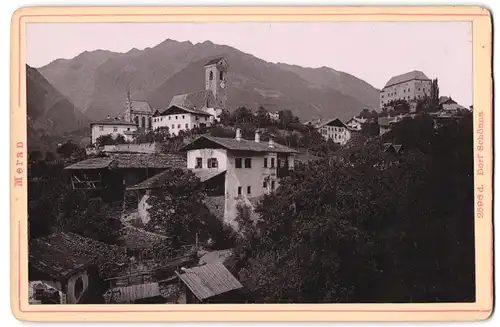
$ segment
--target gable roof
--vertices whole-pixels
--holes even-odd
[[[92,264],[96,258],[95,256],[81,250],[85,243],[92,242],[100,242],[85,238],[73,233],[59,233],[36,239],[31,241],[29,248],[29,265],[35,269],[56,279],[63,279],[67,278],[76,272],[86,268]]]
[[[327,125],[331,125],[332,123],[336,123],[333,125],[337,126],[341,125],[343,127],[347,128],[346,124],[341,120],[338,118],[334,118],[327,120],[323,122],[318,125],[318,128],[320,128]]]
[[[197,298],[201,301],[230,291],[239,289],[243,287],[241,283],[232,275],[222,263],[218,262],[213,264],[207,264],[202,266],[186,269],[181,274],[177,273],[182,282],[186,285]]]
[[[85,170],[94,169],[104,169],[112,167],[114,165],[112,165],[114,161],[112,158],[104,157],[98,157],[96,158],[90,158],[76,163],[64,168],[65,169],[70,170],[74,170],[87,169]]]
[[[440,96],[439,99],[439,103],[442,104],[447,103],[451,103],[455,104],[458,103],[451,98],[452,97],[444,96]]]
[[[215,98],[211,90],[202,90],[178,95],[176,95],[173,97],[168,107],[177,106],[187,109],[192,110],[202,110],[203,108],[207,108],[214,107],[216,104]]]
[[[222,57],[218,57],[214,58],[208,61],[205,65],[206,66],[217,64],[221,59],[225,61],[226,60]]]
[[[268,142],[257,142],[250,140],[241,139],[239,141],[233,138],[227,138],[208,136],[200,136],[192,142],[186,145],[179,150],[186,151],[194,149],[207,148],[222,148],[235,151],[267,152],[293,153],[297,153],[298,151],[277,143],[274,143],[274,147],[269,147]]]
[[[409,72],[399,75],[393,77],[388,81],[384,87],[385,88],[394,85],[398,84],[412,80],[423,80],[427,81],[430,80],[424,73],[420,71],[415,70],[410,72]]]
[[[153,109],[147,101],[141,100],[131,100],[130,102],[131,108],[134,112],[135,111],[146,113],[151,113],[151,115],[154,111]]]
[[[163,154],[127,153],[109,153],[108,157],[116,161],[117,163],[117,168],[182,168],[186,166],[186,157],[176,154],[169,153],[167,154]]]
[[[210,114],[204,111],[196,109],[191,109],[184,107],[180,105],[172,105],[161,113],[160,116],[163,116],[176,113],[171,113],[177,110],[184,111],[182,112],[190,113],[198,115],[211,116]]]
[[[134,122],[129,122],[124,120],[106,119],[104,120],[94,121],[90,122],[90,126],[95,125],[121,125],[132,126],[136,126],[138,125]]]

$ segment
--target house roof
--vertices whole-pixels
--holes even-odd
[[[157,174],[133,186],[127,188],[127,190],[155,189],[164,187],[171,178],[171,172],[167,170]],[[194,170],[189,170],[199,177],[201,182],[204,182],[221,174],[227,170],[211,169],[196,169]],[[185,171],[189,171],[186,167],[181,169]]]
[[[143,249],[150,248],[158,243],[158,242],[165,241],[168,237],[155,233],[149,232],[143,229],[137,228],[133,226],[128,225],[123,227],[121,233],[121,239],[125,247],[129,249]]]
[[[99,157],[95,158],[90,158],[76,163],[64,168],[64,169],[71,170],[81,170],[100,169],[104,169],[112,167],[116,165],[115,160],[111,158],[107,157]]]
[[[444,96],[440,96],[442,97],[439,97],[439,103],[441,104],[448,103],[452,103],[456,104],[458,102],[454,101],[451,97]]]
[[[207,116],[211,116],[210,114],[202,110],[194,109],[187,108],[180,105],[174,104],[176,105],[172,105],[161,113],[160,116],[163,116],[171,114],[176,114],[174,113],[170,113],[173,111],[178,110],[194,114]]]
[[[134,285],[123,287],[116,287],[109,291],[108,289],[106,296],[104,296],[108,298],[108,302],[119,303],[129,303],[137,300],[161,296],[160,287],[157,282],[154,283],[147,283]]]
[[[399,75],[393,77],[388,81],[384,87],[385,88],[394,85],[398,84],[412,80],[430,80],[424,73],[420,71],[415,70],[410,72],[409,72]]]
[[[153,109],[147,101],[139,100],[132,100],[130,101],[131,109],[134,111],[151,114],[155,111]]]
[[[133,126],[137,126],[137,124],[133,122],[128,122],[124,120],[109,119],[105,119],[105,120],[94,121],[90,122],[90,125],[120,125]]]
[[[83,251],[85,243],[92,242],[100,242],[88,239],[73,233],[60,233],[37,239],[31,241],[29,248],[29,265],[39,271],[56,279],[65,279],[78,271],[86,268],[92,264],[96,259],[95,255]]]
[[[195,170],[191,170],[196,176],[200,178],[201,182],[204,182],[209,180],[217,176],[218,176],[226,171],[225,169],[193,169]]]
[[[183,94],[175,95],[172,99],[168,107],[177,106],[184,109],[201,111],[204,108],[208,108],[215,107],[216,103],[215,98],[211,90],[202,90]]]
[[[218,262],[219,263],[209,264],[197,267],[186,269],[179,276],[182,281],[200,301],[234,290],[239,289],[243,287],[239,281],[232,275],[222,263]]]
[[[269,147],[268,142],[257,142],[250,140],[241,139],[239,141],[233,138],[227,138],[207,136],[200,136],[192,142],[184,146],[180,151],[186,151],[194,149],[207,148],[222,148],[235,151],[267,152],[293,153],[297,153],[297,151],[280,144],[274,142],[274,147]]]
[[[117,162],[117,168],[182,168],[186,166],[186,158],[183,156],[175,154],[160,154],[152,153],[154,154],[142,153],[108,153],[107,156]]]
[[[383,147],[384,152],[388,151],[392,148],[395,152],[395,153],[399,153],[402,147],[402,145],[399,145],[391,143],[385,143],[384,142]]]
[[[214,58],[208,61],[205,65],[205,66],[214,65],[212,64],[217,64],[221,59],[225,61],[226,60],[222,57],[218,57]]]
[[[334,118],[330,119],[320,123],[318,126],[318,128],[320,128],[326,125],[329,125],[342,126],[346,128],[348,128],[347,127],[343,121],[338,118]]]

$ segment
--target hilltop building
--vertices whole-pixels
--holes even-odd
[[[452,99],[451,97],[441,96],[439,99],[439,104],[442,106],[442,110],[456,115],[457,111],[464,110],[468,110],[468,109],[462,106]]]
[[[158,112],[154,115],[152,123],[154,129],[161,127],[168,127],[172,134],[177,135],[180,131],[184,131],[198,127],[207,127],[219,120],[223,109],[227,107],[227,83],[226,76],[229,65],[224,58],[220,57],[209,61],[205,65],[205,90],[198,91],[174,96],[171,101],[167,109],[162,112]]]
[[[408,102],[414,102],[418,99],[423,98],[430,95],[432,82],[423,72],[414,70],[410,72],[392,77],[380,92],[380,109],[392,101],[399,100],[404,100]]]
[[[343,145],[347,143],[351,137],[352,132],[347,125],[342,122],[339,118],[333,118],[318,124],[317,128],[319,132],[326,140],[330,139],[334,142],[338,144]]]

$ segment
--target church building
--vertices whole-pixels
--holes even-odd
[[[124,119],[126,122],[135,123],[138,127],[140,129],[148,130],[152,128],[152,118],[154,111],[150,105],[147,101],[135,100],[131,100],[129,91],[127,91],[126,96],[126,110]]]
[[[227,83],[226,76],[229,65],[224,58],[220,57],[208,61],[205,65],[205,90],[202,90],[184,94],[177,95],[173,97],[167,109],[160,113],[158,112],[154,115],[152,123],[154,129],[161,127],[168,127],[171,134],[177,135],[180,131],[184,131],[198,127],[208,127],[220,119],[220,114],[227,104]]]

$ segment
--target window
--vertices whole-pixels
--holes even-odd
[[[196,160],[195,168],[202,168],[202,159],[201,157],[197,157]]]
[[[238,188],[238,195],[241,195],[242,193],[242,188],[240,185]]]
[[[271,158],[271,168],[274,168],[275,166],[275,158]]]
[[[188,129],[188,123],[186,123],[185,126],[186,129]]]
[[[244,162],[245,166],[245,168],[251,168],[251,158],[245,158]]]
[[[171,120],[171,116],[168,116],[168,119]]]
[[[179,123],[177,128],[180,129],[181,127],[181,125]]]
[[[208,158],[207,161],[207,167],[210,168],[218,168],[218,162],[217,158]]]
[[[146,119],[144,115],[142,118],[142,127],[145,128],[146,126]]]
[[[281,168],[281,161],[279,158],[277,161],[277,167],[280,168]]]
[[[130,128],[127,128],[127,131],[130,131]]]
[[[104,130],[104,126],[99,126],[99,130],[102,131]]]
[[[163,117],[161,117],[161,121],[163,121]]]
[[[235,158],[235,167],[238,168],[242,168],[242,158]]]
[[[247,186],[247,194],[251,194],[251,186]]]
[[[175,125],[173,123],[172,125],[172,129],[175,129]]]
[[[115,125],[113,128],[113,132],[117,132],[117,128]]]
[[[221,81],[222,79],[223,81],[223,71],[220,71],[220,77],[219,75]]]
[[[185,119],[185,117],[186,116],[182,115],[182,119]]]
[[[177,114],[175,117],[176,121],[178,118]]]
[[[205,115],[205,121],[209,120],[208,119]]]
[[[275,188],[275,181],[271,181],[271,189],[274,190]]]
[[[263,182],[263,188],[267,188],[267,182],[265,179]]]
[[[198,121],[199,117],[197,116],[196,115],[195,120]]]
[[[264,158],[264,168],[267,168],[268,166],[268,158]]]
[[[209,80],[213,80],[213,73],[214,72],[210,71],[209,76]]]

